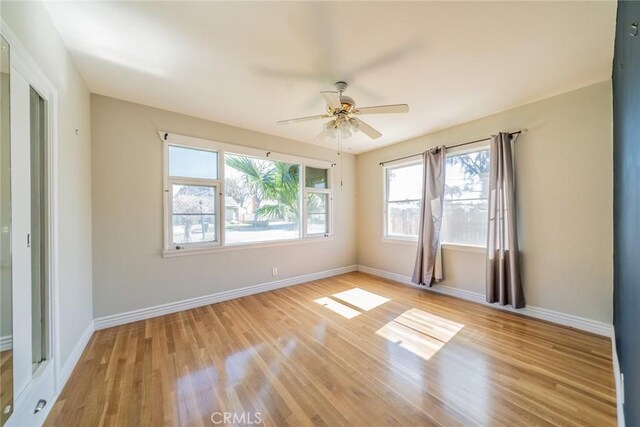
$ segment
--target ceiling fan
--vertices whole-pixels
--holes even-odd
[[[340,81],[333,84],[337,91],[323,91],[321,94],[326,103],[327,114],[297,118],[286,120],[278,121],[277,124],[281,125],[319,119],[331,119],[323,125],[323,130],[317,138],[323,138],[328,137],[335,138],[338,134],[343,138],[347,138],[356,132],[361,131],[372,139],[378,139],[382,134],[378,131],[358,118],[359,115],[372,114],[401,113],[405,113],[409,111],[409,106],[406,104],[383,105],[357,108],[354,100],[350,97],[342,94],[348,87],[347,82]]]

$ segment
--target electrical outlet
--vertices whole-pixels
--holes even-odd
[[[277,267],[273,267],[272,270],[272,276],[277,276],[278,274],[278,269]]]

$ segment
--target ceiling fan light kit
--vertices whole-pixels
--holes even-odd
[[[323,130],[317,138],[336,138],[339,131],[341,138],[348,138],[358,131],[361,131],[372,139],[376,139],[382,136],[382,134],[355,116],[366,114],[406,113],[410,110],[407,104],[400,104],[366,107],[358,109],[353,98],[343,94],[349,85],[343,81],[339,81],[334,84],[336,91],[325,91],[321,92],[321,96],[325,99],[327,114],[321,115],[304,117],[276,122],[281,125],[319,119],[330,118],[331,120],[323,125]]]

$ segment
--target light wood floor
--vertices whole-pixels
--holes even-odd
[[[262,420],[265,425],[290,426],[409,425],[586,425],[600,426],[615,425],[615,396],[609,339],[406,286],[360,273],[352,273],[96,332],[48,418],[46,425],[69,426],[117,425],[122,426],[212,426],[211,415],[215,412],[234,412],[246,421]],[[224,414],[216,414],[213,419],[220,422]]]
[[[11,414],[11,412],[5,413],[4,409],[9,405],[13,406],[13,350],[6,350],[1,352],[0,353],[0,425],[4,425],[4,424]]]

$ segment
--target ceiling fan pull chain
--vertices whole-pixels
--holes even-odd
[[[342,136],[340,132],[338,132],[339,146],[339,152],[338,154],[340,158],[340,188],[342,192],[343,186],[343,167],[342,146]]]

